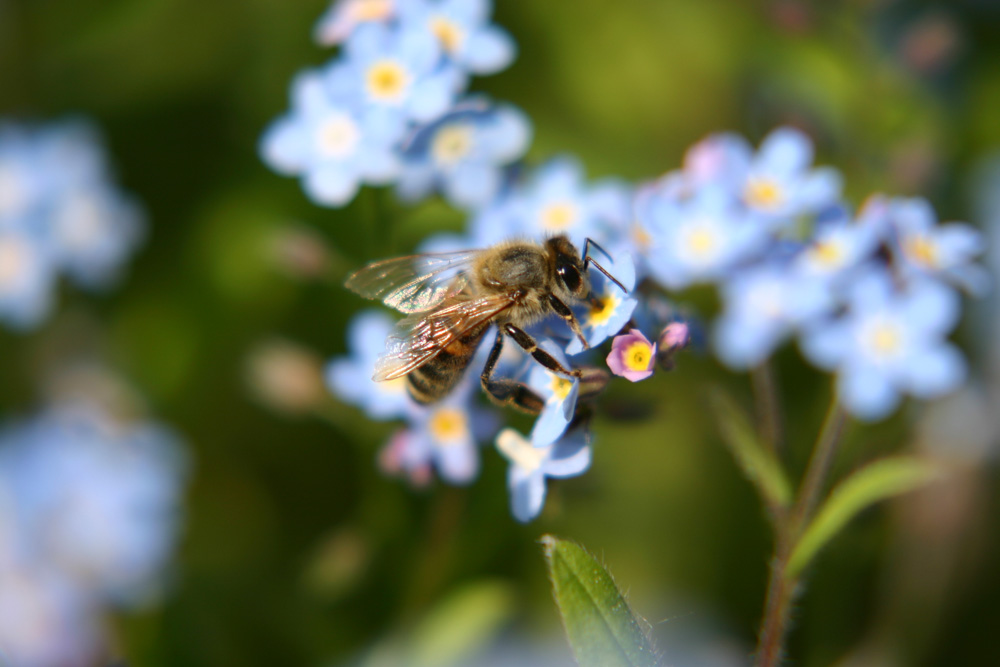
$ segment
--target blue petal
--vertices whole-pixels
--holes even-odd
[[[506,31],[494,26],[489,26],[470,35],[462,49],[461,60],[472,73],[482,75],[493,74],[509,66],[516,56],[516,46],[513,39]]]
[[[830,321],[811,327],[800,339],[800,347],[805,357],[812,363],[821,369],[830,371],[839,366],[851,351],[850,347],[853,343],[846,325],[841,321]]]
[[[269,126],[261,138],[260,143],[261,157],[268,166],[280,173],[287,175],[294,175],[300,173],[307,164],[311,149],[305,136],[302,125],[293,117],[285,117],[276,121]]]
[[[525,524],[538,516],[544,505],[546,490],[544,476],[540,470],[529,473],[525,473],[515,466],[511,466],[508,475],[508,485],[510,490],[511,510],[514,518]]]
[[[755,163],[755,168],[771,173],[782,175],[793,174],[805,169],[811,164],[813,157],[813,150],[811,141],[804,133],[793,128],[785,127],[774,131],[765,138],[760,147]]]
[[[359,187],[359,182],[357,174],[335,166],[328,166],[313,170],[305,176],[304,188],[308,196],[316,203],[336,207],[345,206],[356,194]]]
[[[478,450],[472,441],[463,444],[451,443],[434,447],[434,454],[438,470],[442,478],[447,482],[458,485],[464,485],[470,483],[477,477],[479,469],[479,457]]]
[[[566,410],[569,401],[563,402],[548,402],[538,417],[530,434],[530,440],[535,447],[545,447],[556,441],[565,431],[572,417],[572,413],[567,417]]]
[[[965,360],[957,348],[948,344],[943,344],[917,352],[914,356],[913,362],[907,366],[905,382],[907,389],[915,396],[926,399],[939,397],[956,389],[964,382],[967,372]]]
[[[589,446],[587,434],[580,429],[555,444],[549,458],[543,465],[544,474],[550,477],[559,478],[565,478],[579,475],[589,469],[591,462],[591,447]]]
[[[861,420],[876,421],[889,415],[899,403],[899,394],[888,378],[876,369],[861,363],[849,363],[838,378],[838,394],[846,409]]]
[[[456,170],[445,180],[444,187],[445,193],[452,202],[459,207],[473,209],[486,205],[496,196],[501,184],[501,175],[499,170],[494,166],[469,164],[461,166]]]

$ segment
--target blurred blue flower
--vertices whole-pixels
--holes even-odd
[[[400,114],[363,114],[360,105],[342,96],[333,95],[324,82],[323,74],[315,70],[299,74],[292,86],[292,111],[269,126],[261,140],[262,159],[274,170],[287,175],[302,175],[305,191],[315,203],[333,206],[343,206],[355,196],[361,183],[386,184],[398,175],[399,163],[395,150],[406,129],[405,120]]]
[[[0,122],[0,319],[15,327],[28,328],[39,324],[49,312],[56,278],[61,271],[81,286],[90,289],[109,287],[141,240],[145,223],[138,205],[115,187],[95,129],[84,121],[73,120],[35,128]]]
[[[721,287],[723,311],[715,325],[715,348],[721,360],[732,368],[747,369],[764,361],[783,340],[799,327],[804,326],[834,309],[834,302],[826,281],[818,278],[800,275],[786,264],[764,264],[736,273]]]
[[[866,220],[863,212],[856,222],[844,211],[839,211],[836,216],[818,223],[812,236],[795,259],[795,268],[803,276],[821,278],[831,282],[837,282],[868,261],[877,249],[880,239],[880,228]]]
[[[842,188],[842,178],[838,172],[831,168],[812,169],[813,151],[812,143],[806,135],[795,129],[786,127],[775,130],[764,139],[758,151],[746,162],[745,173],[737,172],[743,200],[749,209],[765,220],[782,224],[793,221],[796,216],[818,212],[827,207],[838,204]]]
[[[387,420],[407,416],[414,405],[407,392],[405,378],[376,383],[372,378],[376,360],[384,352],[386,339],[394,326],[393,318],[381,310],[367,310],[357,314],[349,325],[347,333],[349,356],[334,359],[328,364],[326,373],[327,383],[332,393],[342,400],[362,408],[369,417],[379,420]]]
[[[558,373],[553,373],[531,358],[526,361],[530,368],[527,382],[528,386],[546,402],[535,423],[531,435],[532,442],[537,446],[546,446],[556,441],[564,432],[573,418],[579,391],[579,378],[565,376]],[[549,353],[565,367],[569,368],[565,355],[553,341],[546,339],[539,342],[539,347]]]
[[[523,156],[529,145],[531,133],[530,122],[523,113],[509,105],[493,105],[484,100],[471,100],[457,106],[439,119],[418,129],[403,150],[403,169],[398,182],[399,192],[403,199],[411,201],[425,197],[435,188],[440,189],[452,204],[462,208],[475,209],[487,205],[495,199],[504,183],[505,167]]]
[[[959,351],[944,338],[957,322],[961,306],[954,290],[936,281],[924,279],[914,281],[901,291],[894,283],[892,276],[883,268],[871,268],[852,284],[848,299],[848,310],[841,317],[816,324],[802,338],[802,349],[806,356],[820,368],[838,372],[838,395],[848,411],[863,419],[876,420],[886,416],[895,409],[903,392],[921,398],[938,397],[956,388],[963,382],[966,372],[965,363]]]
[[[508,476],[512,515],[519,521],[526,523],[537,517],[543,507],[546,494],[546,477],[565,478],[580,475],[589,468],[591,461],[591,451],[588,434],[585,429],[575,429],[564,437],[555,442],[540,444],[533,438],[529,441],[516,431],[508,428],[501,431],[496,440],[497,449],[510,461]]]
[[[343,56],[325,70],[325,82],[333,98],[362,104],[364,117],[380,124],[393,124],[390,119],[400,116],[406,120],[428,122],[444,113],[454,102],[462,83],[454,70],[440,67],[441,53],[437,40],[425,31],[368,23],[357,28],[346,41]]]
[[[394,18],[396,13],[396,0],[335,0],[323,15],[322,15],[314,29],[314,40],[324,46],[332,46],[340,43],[347,39],[359,25],[370,22],[377,23],[385,23]]]
[[[638,304],[638,300],[632,294],[636,281],[635,267],[630,254],[621,251],[612,259],[595,254],[597,261],[628,290],[627,294],[598,271],[591,271],[592,289],[597,301],[586,309],[579,318],[584,335],[590,347],[594,347],[618,333],[629,321]],[[583,352],[584,348],[580,340],[574,336],[566,348],[566,354],[573,355]]]
[[[399,15],[404,26],[427,30],[436,37],[442,50],[449,61],[466,72],[479,75],[493,74],[507,67],[516,56],[516,46],[510,35],[503,29],[489,23],[493,8],[492,0],[410,0],[399,5]]]
[[[752,222],[725,190],[715,186],[703,188],[690,198],[678,198],[670,188],[658,194],[647,193],[642,207],[636,211],[641,216],[639,220],[650,237],[649,268],[652,277],[669,289],[680,289],[693,283],[718,280],[735,264],[761,249],[766,240],[766,231]]]
[[[890,201],[886,212],[891,231],[895,254],[905,271],[921,276],[928,276],[947,279],[975,294],[981,294],[989,287],[989,277],[986,270],[972,262],[985,251],[985,244],[981,233],[969,225],[958,222],[940,225],[933,208],[925,199],[919,198],[908,199],[898,198]]]

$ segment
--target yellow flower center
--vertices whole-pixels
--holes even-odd
[[[464,39],[464,33],[457,23],[441,15],[433,17],[430,21],[430,30],[439,40],[444,50],[450,53],[455,53],[460,47]]]
[[[452,408],[439,408],[430,419],[429,428],[431,434],[439,444],[447,444],[457,442],[468,433],[468,428],[466,416],[462,411]]]
[[[387,19],[391,15],[393,4],[392,0],[354,0],[350,8],[350,12],[354,19],[359,22],[372,21],[379,21]]]
[[[634,222],[631,228],[631,235],[636,245],[639,249],[644,251],[649,249],[651,247],[653,240],[648,231],[637,222]]]
[[[879,322],[869,331],[869,344],[872,350],[879,356],[888,357],[898,352],[902,345],[903,337],[898,327],[890,322]]]
[[[320,151],[324,156],[332,158],[341,158],[351,155],[354,151],[361,137],[360,132],[355,122],[348,116],[344,114],[338,114],[323,122],[317,130],[317,141]]]
[[[527,472],[532,472],[540,467],[545,458],[548,448],[536,448],[517,431],[507,428],[500,432],[496,441],[497,447],[506,458]]]
[[[643,341],[635,341],[626,348],[623,354],[623,360],[627,369],[631,371],[643,371],[648,370],[652,356],[652,349],[651,345]]]
[[[543,209],[540,216],[543,229],[551,231],[562,231],[567,229],[573,225],[577,218],[577,209],[571,202],[556,202]]]
[[[835,268],[841,264],[844,260],[846,255],[842,244],[831,241],[820,241],[812,246],[809,252],[809,256],[813,263],[824,268]]]
[[[31,259],[31,252],[28,246],[22,241],[12,238],[0,239],[0,294],[13,288],[20,277],[28,267]]]
[[[557,375],[551,374],[551,387],[554,397],[559,402],[565,401],[569,394],[574,384],[569,380]]]
[[[597,303],[591,305],[588,315],[588,325],[593,326],[597,326],[605,323],[609,320],[616,310],[620,302],[619,297],[613,292],[607,291],[602,297],[598,297]]]
[[[683,236],[683,245],[695,259],[704,260],[711,258],[715,253],[718,246],[718,239],[714,231],[703,225],[688,230]]]
[[[470,126],[462,124],[456,124],[444,127],[437,132],[432,143],[431,152],[436,162],[452,166],[466,156],[472,148],[473,142],[473,131]]]
[[[772,180],[766,179],[756,179],[750,181],[747,185],[745,191],[745,196],[748,203],[755,208],[768,209],[774,209],[781,205],[784,200],[784,194],[780,186]]]
[[[928,268],[937,268],[939,265],[939,252],[937,244],[925,235],[913,235],[904,240],[903,246],[904,252],[909,259]]]
[[[376,100],[384,102],[397,103],[401,101],[410,82],[410,76],[404,67],[398,62],[386,59],[378,61],[369,68],[367,74],[367,89],[370,96]]]

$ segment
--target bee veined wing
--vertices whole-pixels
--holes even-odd
[[[373,379],[377,381],[391,380],[404,376],[433,358],[443,349],[473,329],[486,324],[498,314],[514,305],[518,299],[515,295],[501,294],[450,303],[428,314],[411,315],[398,323],[387,339],[386,350],[376,363]]]
[[[464,272],[480,251],[476,250],[466,250],[456,252],[434,253],[401,257],[373,262],[350,276],[345,286],[365,298],[379,300],[398,311],[408,314],[428,311],[449,297],[459,294],[466,287],[468,280]]]

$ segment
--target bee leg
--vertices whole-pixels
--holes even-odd
[[[508,335],[540,364],[552,372],[561,374],[565,376],[580,378],[584,375],[580,369],[569,370],[553,356],[539,347],[534,338],[518,327],[508,323],[503,326],[503,332]]]
[[[502,351],[504,339],[503,333],[498,330],[495,342],[488,357],[486,364],[481,375],[481,383],[488,396],[496,403],[503,406],[509,406],[524,412],[535,415],[539,414],[544,406],[544,401],[528,387],[524,384],[511,379],[493,378],[493,373]]]
[[[548,298],[549,304],[553,311],[565,320],[573,332],[581,342],[584,349],[589,349],[590,346],[583,333],[579,323],[573,312],[565,303],[552,293],[548,293]]]

